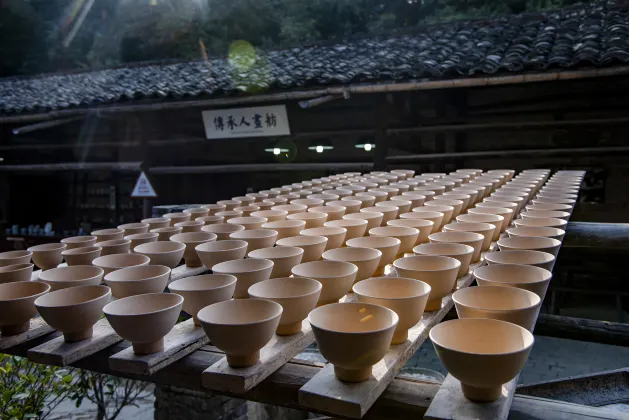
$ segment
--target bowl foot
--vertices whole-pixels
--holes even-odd
[[[371,376],[372,370],[372,365],[366,368],[360,369],[347,369],[335,366],[334,367],[335,376],[340,380],[346,382],[362,382],[367,380]]]
[[[134,353],[140,355],[144,355],[156,353],[164,349],[164,339],[162,338],[154,342],[148,343],[133,343],[133,349]]]
[[[258,361],[260,357],[260,353],[259,350],[254,353],[246,355],[231,355],[227,354],[226,356],[229,366],[236,368],[240,368],[249,367],[255,365]]]
[[[76,342],[84,340],[89,338],[92,337],[93,333],[93,327],[89,327],[89,328],[81,331],[69,333],[64,333],[64,338],[66,342]]]
[[[404,329],[399,331],[395,330],[391,343],[393,345],[399,344],[404,342],[407,340],[408,336],[408,329]]]
[[[496,386],[497,387],[483,388],[475,387],[461,383],[462,391],[466,398],[472,401],[485,402],[489,402],[494,401],[500,397],[502,390],[502,385]]]
[[[300,322],[292,324],[284,325],[279,325],[276,330],[276,334],[281,336],[285,336],[292,335],[296,334],[302,330],[302,323],[300,320]]]
[[[442,300],[440,297],[439,299],[429,300],[427,302],[425,309],[426,312],[435,311],[440,309],[441,307]]]
[[[12,325],[4,326],[0,327],[0,331],[2,336],[10,336],[20,334],[25,332],[29,330],[30,326],[30,320],[22,324],[16,325]]]
[[[197,317],[195,316],[193,316],[193,322],[195,326],[201,326],[201,324]]]

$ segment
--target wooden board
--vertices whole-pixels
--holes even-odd
[[[202,385],[208,389],[225,392],[244,393],[258,384],[298,354],[309,345],[314,342],[314,336],[309,322],[303,322],[301,332],[291,336],[282,336],[274,335],[270,342],[260,351],[260,360],[256,365],[246,368],[233,368],[229,366],[225,357],[218,361],[203,372],[202,377]]]
[[[39,279],[39,274],[43,271],[41,270],[35,270],[34,272],[33,270],[31,277],[31,281],[35,281]]]
[[[185,265],[182,265],[172,269],[171,276],[168,282],[168,284],[177,280],[184,278],[198,275],[206,273],[209,271],[207,267],[203,266],[197,267],[189,267]]]
[[[24,343],[28,341],[52,332],[56,331],[50,326],[40,317],[31,319],[29,330],[23,333],[12,336],[0,336],[0,350],[4,350]]]
[[[176,325],[164,338],[164,350],[150,355],[136,355],[131,346],[115,354],[109,358],[109,367],[113,370],[134,374],[143,374],[150,375],[193,352],[209,342],[209,341],[201,326],[194,326],[192,318]]]
[[[465,398],[462,392],[460,382],[449,373],[437,393],[433,399],[424,417],[425,419],[434,420],[475,420],[479,419],[496,420],[503,420],[507,419],[514,396],[518,377],[503,385],[501,396],[495,401],[490,403],[475,403]]]
[[[36,363],[59,366],[66,366],[76,361],[98,352],[122,340],[108,323],[107,319],[103,318],[94,325],[93,337],[79,342],[69,343],[65,342],[64,337],[61,336],[40,345],[29,350],[27,354],[28,359]]]

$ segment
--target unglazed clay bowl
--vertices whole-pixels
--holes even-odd
[[[268,229],[273,230],[277,232],[277,239],[282,239],[288,237],[296,236],[300,234],[300,232],[306,228],[306,222],[302,220],[285,220],[281,221],[265,223],[262,226],[263,229]]]
[[[271,247],[274,245],[278,237],[278,233],[276,230],[268,229],[256,229],[252,230],[244,230],[235,232],[229,235],[229,239],[241,240],[248,243],[247,251],[249,252],[257,249]]]
[[[458,192],[447,192],[443,195],[436,197],[436,201],[438,202],[442,200],[458,200],[463,202],[462,209],[459,213],[471,206],[471,194],[465,194]],[[452,205],[451,203],[446,205]]]
[[[321,227],[322,228],[328,217],[327,213],[314,213],[303,212],[291,214],[287,216],[287,220],[300,220],[306,222],[305,229]]]
[[[433,230],[434,224],[432,221],[423,219],[410,218],[408,219],[395,219],[387,222],[387,226],[404,227],[417,229],[419,232],[416,242],[416,244],[424,243],[428,241],[428,237]]]
[[[307,210],[308,212],[313,213],[324,213],[328,215],[327,220],[328,221],[338,220],[342,218],[346,212],[346,208],[342,206],[334,205],[323,205],[325,206],[312,207]]]
[[[556,218],[568,221],[571,215],[569,212],[561,211],[538,211],[529,210],[523,211],[519,215],[523,218]]]
[[[213,215],[209,215],[207,216],[199,217],[194,220],[198,221],[203,222],[204,226],[208,225],[224,223],[226,219],[222,216]]]
[[[566,220],[555,218],[528,218],[524,219],[515,219],[513,223],[517,227],[551,227],[566,230],[567,224],[568,223]]]
[[[368,223],[367,220],[359,219],[341,219],[339,220],[329,221],[324,224],[325,227],[339,227],[344,228],[347,230],[345,238],[345,242],[351,239],[364,236],[367,228]]]
[[[244,226],[246,230],[250,230],[259,229],[263,228],[263,225],[267,223],[267,219],[263,217],[247,216],[249,217],[236,217],[228,220],[227,223],[230,224],[234,224]]]
[[[351,214],[359,212],[362,206],[362,201],[353,199],[353,197],[345,197],[340,200],[328,202],[326,205],[329,206],[340,206],[345,207],[345,214]]]
[[[131,252],[134,252],[136,246],[146,243],[157,242],[160,234],[153,232],[148,233],[142,233],[130,235],[125,237],[125,239],[130,240],[130,248]]]
[[[530,204],[525,206],[525,210],[534,211],[560,211],[572,213],[574,207],[570,204],[550,203],[540,203],[536,204]]]
[[[108,241],[109,240],[123,239],[125,230],[118,228],[113,228],[111,229],[105,229],[93,231],[91,234],[92,236],[96,236],[96,242]]]
[[[343,220],[363,220],[367,221],[367,225],[365,230],[367,233],[370,229],[381,226],[384,216],[384,214],[380,212],[359,212],[343,216]]]
[[[223,204],[207,204],[207,205],[200,206],[207,209],[208,209],[208,215],[214,215],[219,212],[224,211],[226,211],[226,206]]]
[[[187,213],[191,215],[191,219],[193,220],[197,218],[197,217],[201,217],[208,216],[209,214],[209,209],[204,207],[195,207],[193,208],[189,208],[182,211],[185,213]],[[234,210],[232,209],[227,209],[230,210]]]
[[[226,261],[215,265],[211,268],[214,274],[229,274],[236,277],[237,281],[234,293],[234,299],[244,299],[248,298],[248,288],[252,285],[258,282],[269,279],[274,265],[273,261],[266,259],[241,259],[239,260]]]
[[[576,204],[576,199],[565,198],[541,197],[537,197],[532,200],[533,205],[534,204],[563,204],[570,205],[573,209]]]
[[[337,227],[323,227],[319,228],[305,229],[300,232],[300,235],[305,236],[324,236],[328,238],[328,241],[326,245],[326,250],[331,249],[340,248],[344,243],[347,231],[345,228]]]
[[[150,232],[159,234],[158,235],[158,241],[169,241],[172,236],[176,234],[182,233],[182,228],[172,226],[172,227],[159,228],[153,229]]]
[[[359,382],[366,381],[371,376],[372,366],[380,361],[388,350],[400,317],[393,311],[383,306],[366,303],[356,303],[343,303],[331,304],[319,307],[310,312],[308,316],[319,349],[324,358],[334,365],[335,376],[340,380],[346,382]]]
[[[330,261],[339,261],[348,262],[354,264],[358,269],[355,280],[355,282],[371,277],[376,271],[380,263],[382,252],[373,248],[349,247],[333,249],[323,252],[322,259]]]
[[[324,201],[324,204],[331,201],[339,200],[340,196],[336,194],[328,193],[320,193],[316,194],[312,194],[307,196],[308,199],[319,199]]]
[[[409,212],[411,209],[412,201],[402,199],[398,196],[391,198],[388,200],[378,204],[376,207],[386,206],[387,207],[397,207],[398,209],[397,218],[402,214]]]
[[[440,196],[427,203],[425,203],[425,207],[430,208],[435,207],[448,206],[453,208],[452,217],[458,216],[461,212],[463,208],[464,202],[460,200],[448,199],[447,196]],[[441,211],[440,209],[436,211]]]
[[[117,239],[115,240],[109,240],[95,243],[97,244],[95,245],[101,248],[101,256],[111,255],[116,254],[121,254],[128,253],[130,249],[131,244],[131,240],[127,239]]]
[[[203,308],[209,305],[231,299],[235,290],[237,279],[235,276],[226,274],[208,274],[184,278],[173,282],[168,285],[169,290],[174,293],[184,297],[183,310],[192,316],[195,325],[200,326],[201,324],[197,317],[198,312]]]
[[[303,251],[301,262],[308,262],[320,260],[328,241],[327,237],[323,236],[300,236],[302,235],[280,239],[277,242],[277,247],[300,247]]]
[[[186,245],[182,243],[170,241],[159,241],[138,245],[134,250],[135,253],[149,258],[152,265],[163,265],[172,269],[178,266],[183,256]]]
[[[515,324],[493,319],[470,318],[445,321],[433,327],[430,332],[430,338],[443,365],[449,373],[460,381],[463,395],[471,401],[488,402],[496,400],[502,393],[502,385],[516,377],[524,366],[534,342],[533,335],[527,330]]]
[[[165,217],[171,219],[171,226],[175,226],[178,223],[189,221],[191,220],[192,215],[191,213],[179,212],[175,212],[173,213],[169,213],[162,215]]]
[[[457,291],[452,295],[459,318],[483,318],[496,319],[516,324],[532,332],[538,316],[542,301],[538,295],[527,290],[511,287],[485,286],[481,287],[467,287]]]
[[[400,216],[400,220],[411,219],[419,219],[431,221],[433,224],[431,234],[439,231],[443,225],[444,217],[444,213],[439,212],[430,210],[428,207],[418,207],[411,212],[404,214]]]
[[[399,250],[401,243],[400,239],[394,237],[382,236],[371,236],[367,237],[357,238],[352,239],[347,242],[347,247],[352,248],[370,248],[378,250],[382,253],[377,269],[374,275],[380,275],[384,274],[384,270],[387,265],[392,263],[399,252]]]
[[[517,213],[518,207],[516,203],[501,201],[486,201],[488,202],[483,202],[475,204],[475,208],[493,208],[512,209],[511,220],[515,220],[514,219]]]
[[[430,243],[458,243],[471,246],[474,250],[471,262],[474,263],[480,260],[482,245],[485,239],[484,236],[478,233],[470,232],[459,232],[451,231],[449,232],[439,232],[429,235],[429,239]]]
[[[552,276],[550,271],[530,265],[506,264],[491,264],[486,266],[480,267],[474,270],[474,275],[479,286],[491,286],[514,287],[528,290],[536,294],[543,300]]]
[[[41,272],[38,277],[39,281],[49,284],[51,287],[51,291],[80,286],[98,285],[103,281],[104,269],[90,265],[80,265],[76,266],[60,267]]]
[[[150,261],[149,257],[143,255],[126,253],[128,254],[117,254],[106,256],[102,256],[97,258],[92,261],[92,265],[103,269],[105,275],[109,274],[109,273],[122,268],[136,266],[148,265]],[[140,245],[145,246],[150,244]]]
[[[0,284],[15,282],[19,282],[30,281],[33,273],[34,264],[30,263],[24,263],[20,264],[16,264],[0,267]]]
[[[171,272],[171,268],[160,265],[148,265],[146,266],[139,266],[124,268],[107,274],[104,279],[106,284],[111,288],[113,296],[118,299],[130,296],[151,293],[159,293],[163,292],[167,285]]]
[[[488,264],[509,264],[530,265],[545,269],[552,272],[556,259],[553,255],[546,252],[531,250],[507,250],[488,253],[484,256]]]
[[[561,245],[561,241],[554,239],[543,237],[527,237],[522,236],[518,237],[513,237],[503,238],[498,241],[498,246],[501,251],[506,250],[535,250],[549,253],[556,257],[557,257]]]
[[[130,223],[128,224],[119,225],[117,229],[122,229],[124,232],[124,236],[139,234],[143,233],[147,233],[149,229],[149,225],[146,223]]]
[[[152,354],[164,350],[164,337],[170,332],[177,322],[185,298],[175,293],[150,293],[123,298],[110,303],[102,309],[112,327],[119,336],[132,343],[134,353],[140,355]]]
[[[562,241],[565,235],[565,231],[561,229],[549,227],[514,227],[506,230],[509,237],[546,237]]]
[[[255,197],[243,196],[238,196],[236,197],[232,197],[232,200],[241,203],[242,206],[245,206],[253,204],[255,201],[256,200]]]
[[[418,239],[419,235],[419,230],[414,228],[395,226],[386,226],[384,227],[380,227],[374,228],[369,231],[369,236],[382,236],[393,237],[399,239],[401,243],[398,251],[400,255],[411,251]]]
[[[50,243],[48,244],[39,245],[28,248],[28,252],[32,252],[32,257],[33,263],[42,270],[46,270],[57,267],[63,260],[62,252],[66,249],[66,244],[58,243]]]
[[[218,241],[230,239],[230,235],[233,233],[245,230],[244,226],[234,224],[222,223],[214,224],[203,226],[201,229],[202,232],[212,233],[216,235]]]
[[[103,316],[103,308],[109,301],[111,297],[111,291],[109,287],[100,285],[88,285],[84,286],[72,287],[50,292],[37,298],[34,303],[37,310],[47,324],[63,333],[66,342],[76,342],[90,338],[93,334],[93,325]]]
[[[359,211],[363,213],[368,212],[374,212],[383,213],[382,226],[386,226],[386,223],[390,220],[394,220],[397,216],[399,211],[398,207],[387,205],[383,202],[384,203],[376,203],[376,206],[363,208]]]
[[[50,286],[42,282],[32,281],[26,281],[6,283],[0,284],[0,332],[3,337],[20,334],[27,331],[30,327],[30,319],[37,315],[37,311],[34,305],[34,301],[41,296],[45,294],[50,290]]]
[[[294,277],[304,277],[314,279],[318,281],[322,284],[322,290],[317,305],[319,306],[337,302],[341,298],[349,291],[356,278],[358,268],[355,264],[339,261],[315,261],[296,265],[291,271]]]
[[[237,240],[224,240],[222,241],[218,241],[203,243],[195,247],[197,254],[204,266],[210,268],[219,263],[226,261],[241,259],[245,257],[248,245],[247,241]]]
[[[60,241],[62,243],[67,245],[66,250],[78,248],[94,246],[96,242],[97,238],[95,236],[87,235],[82,236],[77,236],[73,237],[65,238]],[[9,253],[0,254],[0,266],[2,263],[2,255]],[[13,251],[16,252],[26,252],[24,251]],[[27,262],[30,262],[30,256],[29,259]]]
[[[503,221],[500,229],[500,233],[504,232],[510,224],[514,214],[513,210],[508,208],[492,207],[476,207],[468,210],[468,215],[481,215],[479,214],[488,215],[498,215],[503,217]]]
[[[209,242],[213,242],[217,240],[217,235],[212,233],[201,231],[203,232],[191,232],[174,235],[170,238],[170,241],[181,243],[185,245],[183,256],[186,266],[191,267],[198,267],[203,265],[195,249],[198,245]]]
[[[248,258],[261,259],[268,259],[274,263],[270,278],[287,277],[291,275],[291,271],[293,267],[301,263],[303,257],[304,251],[302,248],[296,247],[280,246],[276,247],[262,248],[248,253]]]
[[[444,232],[470,232],[482,234],[484,238],[483,243],[481,247],[482,251],[487,251],[490,246],[496,229],[495,225],[489,223],[471,222],[455,222],[444,226]]]
[[[308,208],[321,206],[325,204],[324,200],[318,199],[311,199],[305,198],[307,199],[296,199],[291,201],[291,204],[305,205]]]
[[[282,277],[280,278],[274,278],[257,283],[250,287],[248,292],[251,298],[271,300],[281,305],[283,309],[279,324],[275,332],[279,335],[294,335],[302,330],[302,322],[315,307],[318,301],[322,288],[321,283],[313,279],[301,277]]]
[[[228,364],[232,367],[237,368],[252,366],[256,364],[260,357],[260,351],[271,339],[279,324],[283,309],[280,304],[266,299],[240,299],[220,302],[207,306],[199,311],[197,316],[203,328],[213,345],[225,352]]]
[[[426,200],[426,197],[419,192],[413,191],[411,191],[407,192],[401,193],[403,194],[397,198],[402,199],[409,201],[411,201],[411,206],[410,208],[411,210],[415,208],[423,206]]]
[[[439,204],[439,202],[435,202],[433,201],[426,203],[423,207],[419,207],[413,210],[413,212],[438,212],[443,214],[443,223],[444,225],[450,222],[454,214],[454,207],[447,205]],[[431,204],[430,206],[427,204]]]
[[[298,204],[282,204],[271,207],[272,210],[281,210],[286,211],[289,215],[297,213],[307,212],[308,208],[307,206]]]
[[[87,247],[68,249],[62,252],[63,257],[67,263],[68,266],[87,265],[92,265],[92,261],[97,258],[101,256],[101,251],[102,249],[98,246],[87,246]]]
[[[251,213],[251,216],[256,217],[261,217],[267,219],[267,222],[274,222],[279,221],[286,220],[287,216],[288,216],[288,212],[284,210],[264,210],[262,211],[256,211]]]
[[[218,216],[223,217],[225,223],[234,218],[241,217],[243,216],[243,212],[239,210],[231,210],[227,211],[218,212],[214,215]]]
[[[176,225],[173,226],[182,228],[182,233],[199,232],[201,232],[201,228],[206,225],[204,221],[196,220],[192,220],[190,221],[181,222],[174,224]]]
[[[361,201],[361,208],[371,207],[375,206],[376,200],[377,202],[377,197],[367,192],[360,192],[351,197],[356,200]]]
[[[477,223],[487,223],[496,226],[493,232],[492,241],[497,241],[500,236],[501,230],[505,220],[503,216],[490,214],[464,214],[456,217],[456,221],[460,223],[468,222]]]
[[[245,206],[237,207],[236,206],[235,211],[239,211],[242,212],[243,217],[248,217],[253,215],[251,214],[260,210],[260,207],[256,205],[247,205],[249,206]],[[202,218],[197,218],[197,220],[201,219]],[[259,216],[253,216],[256,217],[261,217]],[[216,217],[218,216],[213,216]]]
[[[164,217],[158,217],[156,218],[152,218],[144,219],[140,222],[144,223],[149,224],[149,230],[168,227],[171,226],[171,219]]]
[[[417,255],[424,255],[428,256],[431,255],[451,257],[457,259],[461,264],[456,278],[460,278],[468,274],[470,265],[474,252],[474,248],[468,245],[457,243],[447,243],[429,243],[421,244],[413,248],[413,252]]]

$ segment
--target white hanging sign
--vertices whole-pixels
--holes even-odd
[[[207,139],[273,136],[290,135],[290,129],[285,105],[276,105],[274,106],[265,106],[246,108],[237,108],[202,111],[202,115]]]
[[[131,197],[136,198],[151,198],[158,197],[152,185],[149,180],[144,171],[142,171],[139,176],[134,188],[131,194]]]

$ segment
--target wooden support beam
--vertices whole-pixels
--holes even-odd
[[[7,350],[25,343],[38,337],[51,333],[51,332],[56,331],[44,321],[41,317],[31,319],[29,330],[23,333],[11,336],[0,336],[0,350]]]

